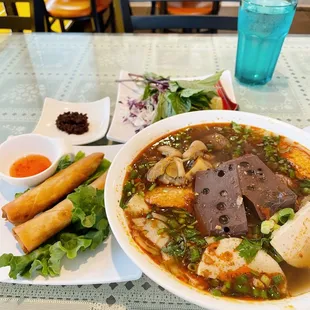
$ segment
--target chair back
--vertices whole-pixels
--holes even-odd
[[[212,15],[194,16],[196,15],[164,15],[132,16],[130,8],[130,2],[145,2],[145,0],[120,0],[121,9],[122,13],[125,32],[132,32],[136,30],[166,29],[203,29],[226,30],[237,30],[237,17],[227,16],[221,16],[217,15],[220,2],[239,2],[239,0],[191,0],[189,1],[213,2],[213,6]],[[167,0],[157,0],[157,2],[167,3]]]
[[[45,6],[43,0],[2,0],[6,12],[6,16],[0,16],[0,29],[10,29],[14,32],[21,32],[24,30],[30,30],[40,32],[45,31],[45,11],[46,13]],[[29,3],[30,7],[30,17],[22,17],[18,15],[16,3],[23,2]]]

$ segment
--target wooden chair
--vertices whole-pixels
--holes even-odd
[[[21,32],[24,30],[30,30],[38,32],[42,32],[46,30],[45,20],[44,18],[46,13],[44,3],[42,0],[2,0],[7,16],[0,16],[0,29],[10,29],[14,32]],[[18,2],[25,2],[29,3],[30,7],[30,17],[22,17],[18,16],[16,4]]]
[[[75,21],[90,20],[94,23],[94,30],[97,32],[104,32],[109,25],[111,25],[111,31],[115,33],[115,20],[114,15],[113,0],[47,0],[46,3],[47,16],[48,22],[50,17],[58,19],[60,21],[61,29],[64,33],[66,30],[64,24],[64,20],[71,20]],[[103,22],[103,14],[109,9],[109,15],[106,23]],[[49,31],[50,29],[51,23],[49,22]]]
[[[141,16],[133,16],[130,13],[130,2],[142,2],[145,0],[120,0],[121,7],[125,32],[129,32],[130,33],[136,30],[170,29],[201,29],[224,30],[237,30],[237,17],[213,15],[218,13],[220,2],[230,1],[228,0],[211,0],[203,1],[199,0],[198,2],[213,2],[212,15],[168,15],[164,14],[167,6],[167,0],[160,0],[156,2],[162,2],[164,10],[161,9],[161,15]],[[240,0],[229,0],[236,2]]]

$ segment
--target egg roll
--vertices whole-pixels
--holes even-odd
[[[54,205],[69,194],[76,188],[89,178],[89,176],[93,174],[100,164],[104,155],[103,153],[94,153],[72,164],[65,169],[57,173],[36,187],[26,192],[16,199],[2,207],[2,216],[15,225],[23,223],[33,218],[33,217],[41,212],[46,210]]]
[[[66,227],[71,223],[73,204],[69,199],[65,199],[49,210],[44,212],[32,219],[24,223],[13,228],[13,234],[16,239],[25,253],[29,253],[38,247],[43,243]],[[105,173],[97,179],[92,183],[88,185],[98,189],[103,189],[105,184],[106,177],[106,173]]]

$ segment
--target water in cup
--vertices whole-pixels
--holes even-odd
[[[289,30],[296,10],[297,0],[242,0],[239,11],[238,22],[238,47],[236,65],[236,70],[235,74],[237,79],[242,83],[256,85],[262,85],[271,80],[281,49],[285,38]]]

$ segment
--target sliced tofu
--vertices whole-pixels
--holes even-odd
[[[287,263],[295,267],[300,268],[310,268],[310,202],[305,205],[296,213],[294,218],[286,223],[273,233],[272,237],[271,244]]]
[[[250,272],[252,270],[261,273],[274,275],[275,274],[282,274],[285,279],[286,279],[284,274],[278,263],[270,256],[262,250],[259,251],[251,263],[246,263],[245,259],[239,255],[239,251],[236,249],[243,240],[239,238],[227,238],[213,243],[206,248],[198,267],[197,274],[207,278],[218,279],[224,281],[239,275]],[[286,292],[286,282],[283,288],[283,292]]]
[[[146,214],[151,211],[151,209],[144,200],[144,199],[141,195],[137,194],[135,194],[129,201],[125,210],[125,212],[130,214],[135,217],[138,216],[140,216]]]
[[[145,201],[150,204],[158,206],[164,208],[174,207],[179,208],[184,208],[190,210],[192,209],[192,205],[194,201],[194,194],[193,190],[189,188],[168,187],[164,187],[160,186],[162,187],[157,187],[151,191],[145,192]]]
[[[159,235],[158,231],[168,227],[168,226],[161,221],[156,219],[136,218],[137,219],[133,219],[133,222],[146,238],[150,241],[155,245],[161,249],[162,248],[168,243],[169,239],[169,237],[167,233],[160,233]]]

